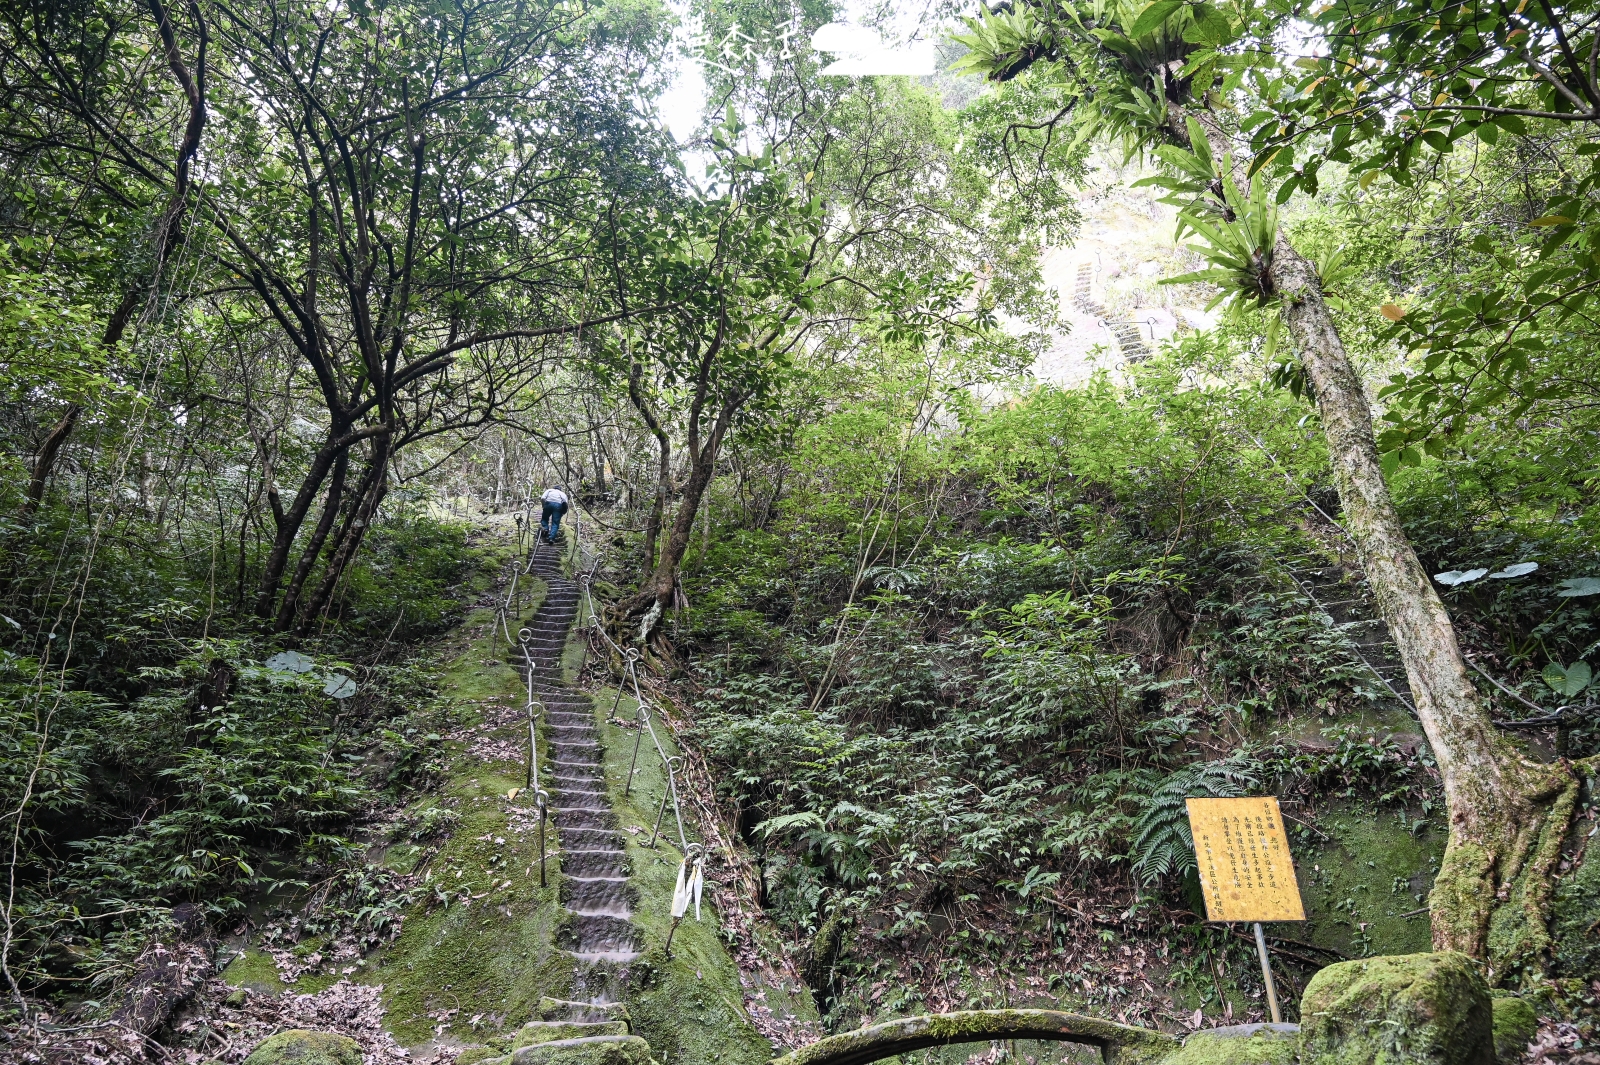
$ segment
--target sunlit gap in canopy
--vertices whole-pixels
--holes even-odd
[[[823,76],[844,77],[893,76],[927,77],[937,73],[936,40],[949,22],[926,3],[868,5],[864,0],[848,0],[840,6],[837,18],[794,43],[819,53]],[[708,85],[704,75],[702,27],[688,0],[672,0],[671,7],[677,18],[666,88],[655,101],[657,116],[674,137],[689,180],[704,188],[709,154],[693,144],[708,106]]]

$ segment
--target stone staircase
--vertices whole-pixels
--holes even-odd
[[[1140,325],[1132,320],[1124,319],[1112,320],[1109,310],[1094,300],[1092,292],[1092,269],[1090,263],[1079,263],[1074,292],[1074,302],[1078,309],[1104,321],[1114,337],[1125,360],[1129,362],[1138,362],[1150,357],[1151,351],[1144,339]]]
[[[628,860],[606,792],[604,757],[590,699],[566,685],[561,661],[567,638],[578,611],[580,592],[562,572],[562,543],[535,545],[528,571],[546,582],[549,593],[529,627],[528,669],[535,698],[543,704],[548,727],[553,819],[558,835],[562,902],[567,918],[558,942],[574,961],[571,999],[544,998],[539,1004],[540,1019],[524,1026],[516,1035],[508,1065],[649,1065],[650,1049],[646,1041],[632,1033],[623,997],[629,966],[642,952],[642,938],[630,921],[635,898],[628,882]]]
[[[1385,691],[1386,699],[1414,715],[1415,710],[1404,665],[1382,618],[1370,587],[1361,573],[1323,560],[1308,558],[1289,563],[1287,571],[1301,591],[1329,616],[1349,641],[1352,649],[1369,671],[1377,687]]]

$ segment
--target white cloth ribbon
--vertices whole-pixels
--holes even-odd
[[[701,920],[701,899],[703,888],[703,859],[696,858],[692,867],[687,857],[680,863],[671,908],[671,916],[675,919],[681,919],[687,911],[691,898],[694,904],[696,920]]]

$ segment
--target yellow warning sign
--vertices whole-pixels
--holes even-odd
[[[1276,797],[1248,797],[1244,798],[1193,798],[1186,800],[1208,920],[1220,922],[1302,921],[1306,918]]]

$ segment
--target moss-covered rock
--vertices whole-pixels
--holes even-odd
[[[1161,1059],[1160,1065],[1294,1065],[1298,1055],[1298,1026],[1291,1024],[1247,1024],[1194,1032],[1178,1051]]]
[[[1492,1016],[1495,1059],[1502,1065],[1513,1065],[1521,1060],[1528,1044],[1537,1034],[1538,1020],[1534,1007],[1524,999],[1507,996],[1492,999]]]
[[[262,1042],[245,1060],[244,1065],[364,1065],[360,1045],[350,1038],[332,1033],[301,1030],[290,1030],[277,1033]]]
[[[1313,976],[1302,999],[1300,1047],[1302,1065],[1492,1065],[1494,1053],[1492,1014],[1488,989],[1472,960],[1463,954],[1447,952],[1371,958],[1328,966]]]
[[[578,1038],[539,1043],[517,1050],[510,1059],[512,1065],[651,1065],[650,1046],[640,1037],[611,1035]]]
[[[285,988],[274,959],[262,950],[248,949],[233,958],[223,971],[222,979],[232,987],[268,994],[277,994]]]

